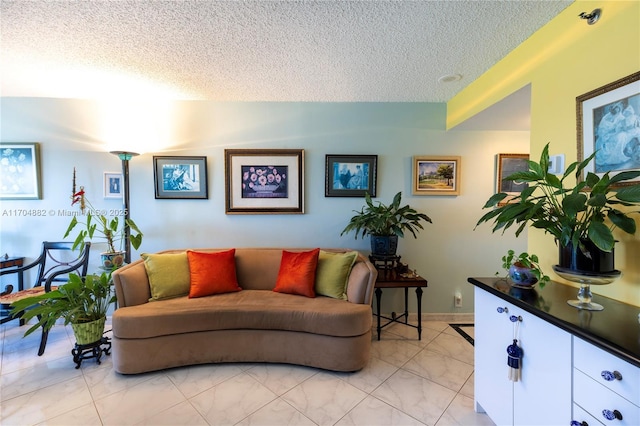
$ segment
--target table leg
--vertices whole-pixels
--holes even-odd
[[[405,324],[408,324],[408,287],[405,287],[404,290],[404,304],[405,308],[404,313]]]
[[[376,288],[375,290],[376,298],[377,312],[376,310],[377,320],[377,335],[378,341],[380,340],[381,326],[381,319],[380,315],[381,303],[382,289],[380,288]]]
[[[422,296],[423,290],[419,287],[416,288],[417,304],[417,309],[418,325],[417,330],[418,328],[418,340],[421,340],[421,334],[422,330],[421,321],[421,306]]]

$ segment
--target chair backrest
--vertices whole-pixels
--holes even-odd
[[[51,283],[56,282],[67,282],[69,273],[74,272],[78,273],[82,277],[86,276],[89,262],[90,242],[85,243],[81,250],[73,251],[73,242],[50,242],[44,241],[42,247],[42,251],[38,259],[34,263],[39,263],[37,273],[37,277],[34,286],[38,286],[45,285],[45,291],[50,291]]]

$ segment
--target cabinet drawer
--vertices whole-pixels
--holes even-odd
[[[574,367],[578,369],[604,386],[612,390],[622,396],[636,405],[640,406],[640,369],[593,345],[581,339],[574,337]],[[604,371],[612,373],[618,372],[621,380],[614,378],[608,381],[601,376]]]
[[[588,412],[578,405],[574,403],[573,406],[573,413],[572,420],[576,421],[582,425],[586,423],[586,425],[591,426],[599,426],[603,424],[594,417],[589,414]]]
[[[636,426],[640,424],[640,408],[619,395],[600,384],[575,368],[573,381],[574,387],[574,403],[581,407],[594,417],[604,424],[613,424],[617,426],[629,425],[630,426]],[[617,419],[610,421],[602,414],[604,410],[617,411],[622,415],[622,419]]]

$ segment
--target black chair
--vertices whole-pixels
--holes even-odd
[[[36,279],[32,288],[26,289],[18,288],[17,292],[13,292],[14,286],[8,284],[0,295],[0,309],[7,315],[0,319],[0,325],[15,319],[20,319],[20,325],[25,325],[20,313],[12,315],[10,311],[12,302],[32,296],[51,291],[57,288],[53,283],[66,283],[68,279],[68,273],[75,272],[84,278],[87,273],[91,243],[87,242],[82,249],[74,252],[72,248],[73,242],[43,242],[41,254],[38,258],[29,264],[16,268],[0,271],[0,276],[11,274],[23,274],[27,271],[37,267],[36,272]],[[38,355],[40,356],[44,353],[49,332],[43,329]]]

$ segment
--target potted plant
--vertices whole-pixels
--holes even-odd
[[[76,274],[69,274],[69,281],[54,290],[17,301],[12,304],[12,314],[22,313],[22,317],[26,322],[35,317],[39,318],[38,322],[27,330],[23,336],[27,336],[41,327],[46,331],[50,330],[55,324],[58,319],[64,319],[64,325],[71,324],[78,344],[88,344],[96,342],[101,339],[109,306],[117,300],[112,290],[110,273],[104,272],[100,275],[90,274],[83,278]]]
[[[394,256],[396,252],[398,237],[404,237],[406,231],[410,232],[417,239],[417,234],[423,227],[420,221],[433,222],[426,214],[419,213],[408,205],[400,206],[402,193],[398,191],[390,205],[386,205],[380,202],[374,203],[371,198],[369,193],[365,193],[365,204],[360,211],[354,210],[357,214],[352,217],[340,235],[353,231],[356,239],[370,234],[371,240],[371,250],[373,255],[384,256]]]
[[[124,259],[123,243],[125,242],[125,228],[128,227],[131,233],[129,239],[132,247],[137,250],[142,242],[143,234],[132,219],[121,220],[118,216],[111,217],[105,214],[106,210],[96,210],[85,196],[84,186],[80,186],[80,190],[76,192],[76,176],[74,167],[73,178],[72,205],[79,205],[81,215],[73,216],[63,238],[67,238],[78,224],[82,226],[74,240],[73,249],[83,246],[85,241],[99,238],[107,243],[107,251],[101,254],[102,265],[104,269],[110,270],[114,267],[122,266]],[[78,217],[86,217],[85,221],[78,220]]]
[[[508,250],[507,254],[502,257],[502,266],[507,272],[507,276],[514,284],[525,287],[530,287],[537,283],[543,288],[546,283],[550,281],[550,277],[544,274],[540,265],[537,255],[524,252],[516,256],[514,250]],[[497,271],[496,275],[500,274]]]
[[[580,181],[583,170],[593,160],[595,152],[583,161],[570,164],[560,178],[549,172],[549,143],[543,149],[539,162],[529,161],[529,171],[513,173],[505,179],[527,183],[528,187],[510,200],[507,193],[498,193],[489,198],[484,207],[493,209],[481,217],[475,227],[485,222],[493,222],[493,232],[503,231],[517,224],[516,237],[529,225],[553,235],[559,247],[559,266],[576,272],[596,274],[614,271],[613,252],[615,241],[612,231],[616,227],[629,234],[635,234],[636,222],[630,215],[639,211],[623,212],[617,208],[640,206],[640,184],[636,183],[618,188],[617,184],[630,181],[640,176],[640,171],[626,171],[612,176],[607,172],[600,176],[588,171],[586,178]],[[578,183],[571,187],[565,187],[565,181],[573,175]],[[499,206],[505,200],[510,201]]]

